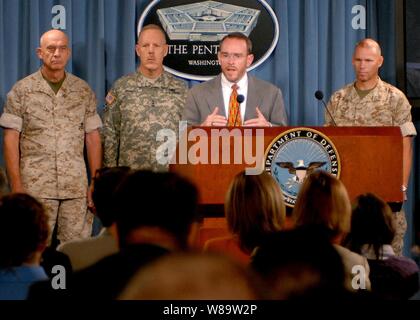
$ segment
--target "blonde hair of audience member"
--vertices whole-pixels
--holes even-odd
[[[164,257],[142,268],[135,274],[121,294],[119,300],[249,300],[258,299],[261,289],[257,277],[249,270],[224,256],[215,254],[187,253],[176,253]]]
[[[332,175],[324,171],[319,170],[306,177],[298,196],[293,212],[293,217],[296,226],[311,225],[315,225],[323,227],[330,231],[330,238],[332,242],[340,244],[344,236],[349,233],[351,222],[351,205],[347,191],[343,183]]]
[[[282,193],[280,187],[268,173],[263,173],[259,175],[246,175],[244,171],[234,177],[234,179],[227,192],[225,203],[225,213],[229,229],[238,238],[241,249],[248,252],[252,252],[265,235],[281,230],[285,222],[285,206]]]

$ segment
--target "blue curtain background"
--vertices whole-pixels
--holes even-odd
[[[354,79],[351,58],[354,46],[357,41],[368,36],[379,40],[382,46],[385,63],[381,70],[381,77],[388,82],[396,84],[395,11],[395,0],[279,0],[267,2],[273,9],[279,19],[280,27],[280,38],[277,48],[269,59],[252,73],[279,86],[283,92],[290,125],[319,126],[323,124],[324,112],[321,105],[314,97],[314,92],[319,89],[324,91],[326,101],[331,93]],[[51,28],[51,21],[55,15],[51,10],[54,5],[63,5],[66,10],[66,31],[70,38],[72,49],[72,57],[66,69],[89,82],[99,100],[98,110],[102,112],[104,96],[116,79],[135,70],[137,63],[135,54],[136,30],[139,17],[150,1],[138,0],[0,0],[0,106],[3,107],[7,93],[16,81],[37,70],[40,64],[35,53],[41,34]],[[417,199],[413,187],[420,185],[416,174],[411,181],[409,200],[405,205],[409,226],[406,238],[405,253],[408,254],[413,241],[413,204]],[[366,7],[366,29],[356,31],[352,27],[352,8],[357,5]],[[416,156],[413,173],[417,173],[418,161]],[[3,164],[2,153],[0,159]]]

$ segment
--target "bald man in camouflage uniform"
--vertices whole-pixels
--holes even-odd
[[[186,83],[172,76],[163,69],[163,59],[168,51],[164,31],[156,25],[148,25],[143,28],[139,36],[136,52],[140,59],[140,66],[137,72],[121,78],[116,82],[106,98],[106,105],[104,113],[104,166],[128,166],[134,169],[149,169],[157,171],[164,171],[168,170],[168,165],[157,159],[165,160],[165,152],[161,153],[159,147],[164,142],[157,142],[157,133],[162,129],[168,129],[178,132],[178,128],[185,104],[187,89]]]
[[[57,237],[61,242],[87,237],[91,235],[92,215],[87,209],[88,188],[86,167],[84,159],[84,150],[85,140],[91,175],[101,166],[101,143],[98,129],[103,124],[96,111],[96,97],[86,82],[65,71],[65,66],[70,56],[67,37],[62,31],[52,30],[45,33],[41,38],[37,53],[43,64],[40,70],[19,81],[8,94],[4,112],[0,119],[0,124],[4,129],[4,153],[7,172],[12,192],[27,192],[39,199],[45,207],[48,215],[51,233],[57,223]]]
[[[403,137],[403,182],[402,189],[405,199],[410,174],[412,158],[412,139],[417,133],[411,118],[411,106],[403,93],[395,87],[381,80],[378,74],[383,61],[379,44],[371,39],[364,39],[356,45],[352,61],[356,76],[356,81],[346,86],[333,94],[329,102],[328,107],[336,124],[340,126],[399,126]],[[392,246],[397,255],[402,255],[403,240],[407,225],[405,214],[403,210],[393,214],[396,233]],[[330,116],[326,113],[326,125],[334,125]]]

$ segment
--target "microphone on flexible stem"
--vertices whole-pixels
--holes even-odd
[[[320,101],[321,101],[324,107],[331,119],[334,126],[338,126],[337,125],[335,121],[326,104],[324,100],[323,101],[324,96],[323,92],[319,90],[315,92],[315,98]]]
[[[241,103],[243,103],[245,99],[244,95],[240,94],[238,95],[237,96],[236,101],[238,102],[239,106],[238,110],[237,108],[237,114],[236,112],[234,126],[236,126],[238,116],[240,113],[240,107]]]

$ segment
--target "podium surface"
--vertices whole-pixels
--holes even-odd
[[[387,202],[403,202],[403,194],[401,190],[402,180],[402,137],[399,127],[289,127],[251,128],[243,127],[237,128],[191,127],[180,140],[177,152],[177,163],[170,165],[170,171],[176,172],[192,180],[197,186],[200,192],[200,204],[208,204],[219,205],[224,203],[226,191],[234,176],[247,168],[255,167],[258,161],[258,167],[262,170],[267,150],[273,141],[283,133],[294,128],[313,129],[326,135],[335,147],[339,155],[341,168],[339,174],[339,179],[346,185],[351,201],[360,194],[370,192],[377,194]],[[251,150],[255,156],[257,148],[257,139],[263,144],[263,155],[259,151],[254,164],[249,164],[244,157],[245,152]],[[224,133],[233,134],[226,139],[230,141],[227,145],[223,143],[220,133],[222,129]],[[222,163],[222,153],[230,155],[230,162]],[[234,156],[238,155],[238,150],[243,150],[242,159],[235,162]],[[205,152],[209,153],[207,159],[203,161]]]

